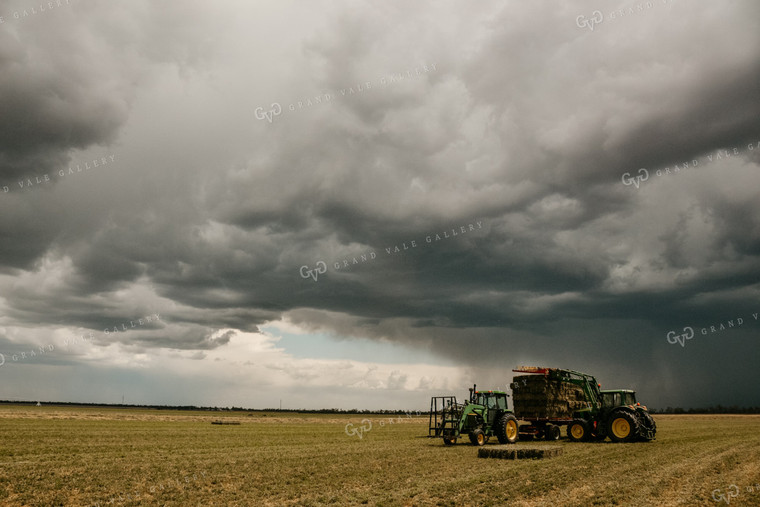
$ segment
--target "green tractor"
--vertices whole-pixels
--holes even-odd
[[[646,407],[637,403],[635,392],[631,390],[600,390],[600,385],[593,376],[575,371],[541,367],[521,367],[512,371],[537,375],[532,383],[530,378],[514,377],[512,385],[516,416],[530,423],[519,427],[520,436],[541,435],[542,429],[551,425],[567,425],[567,437],[574,441],[605,440],[608,436],[614,442],[651,441],[655,439],[656,425]]]
[[[636,401],[636,393],[631,390],[600,390],[599,394],[601,403],[598,410],[591,411],[586,414],[578,413],[576,418],[568,426],[567,434],[569,438],[574,441],[597,440],[602,442],[607,436],[614,442],[650,441],[655,439],[656,431],[656,424],[646,408]]]
[[[470,390],[470,399],[463,404],[457,404],[455,396],[437,397],[431,398],[431,404],[429,428],[429,437],[441,437],[446,445],[454,445],[460,436],[467,434],[472,444],[481,446],[488,442],[489,438],[495,435],[500,443],[504,444],[517,442],[518,436],[518,423],[513,413],[507,407],[507,392],[491,390],[485,391],[478,391],[475,384]]]

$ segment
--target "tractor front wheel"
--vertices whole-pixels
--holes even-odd
[[[486,442],[487,438],[485,434],[482,429],[478,428],[470,432],[469,436],[470,440],[473,445],[483,446]]]
[[[518,440],[519,434],[519,429],[517,420],[513,414],[504,414],[498,422],[496,429],[496,434],[500,444],[514,443]]]
[[[567,434],[571,441],[580,442],[588,440],[590,435],[590,429],[588,423],[584,420],[580,419],[576,419],[571,422],[567,429]]]
[[[626,411],[617,411],[612,414],[608,423],[608,430],[607,432],[613,442],[621,443],[633,441],[637,433],[637,423],[634,415]]]
[[[450,446],[456,444],[457,439],[456,437],[448,436],[444,436],[443,439],[443,441],[446,446]]]

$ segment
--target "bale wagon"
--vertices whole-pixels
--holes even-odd
[[[614,442],[649,441],[655,439],[656,425],[646,407],[636,401],[636,392],[627,389],[601,390],[601,386],[593,376],[578,371],[541,367],[520,367],[512,371],[527,374],[514,377],[511,385],[515,416],[527,423],[519,426],[520,439],[544,438],[548,440],[559,440],[562,425],[566,427],[567,436],[573,441],[604,440],[608,437]]]

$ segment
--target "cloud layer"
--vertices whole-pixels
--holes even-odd
[[[759,404],[756,368],[760,230],[758,167],[760,163],[760,37],[755,27],[760,8],[750,0],[714,5],[659,0],[646,9],[610,8],[592,30],[576,21],[593,13],[581,2],[484,3],[476,9],[462,3],[283,2],[255,6],[233,1],[217,4],[77,3],[14,20],[21,3],[10,3],[0,15],[0,211],[0,353],[10,354],[92,331],[88,352],[60,354],[0,367],[0,398],[74,398],[76,391],[61,387],[78,367],[115,393],[125,383],[142,402],[255,404],[270,399],[244,392],[262,384],[297,397],[296,384],[312,389],[303,406],[415,405],[435,390],[464,391],[468,382],[507,384],[513,367],[526,362],[588,371],[619,387],[636,386],[649,405]],[[271,355],[276,339],[260,331],[266,325],[334,336],[334,350],[349,341],[395,344],[431,355],[427,366],[300,358],[287,349]],[[192,375],[207,380],[193,401],[173,388]],[[161,321],[105,336],[104,330],[158,312]],[[667,343],[666,334],[690,326],[698,333],[683,346]],[[69,175],[68,168],[112,155],[111,163]],[[232,371],[247,379],[223,396]],[[625,179],[644,168],[649,178],[632,186]],[[237,360],[259,365],[255,375],[233,366]],[[143,387],[159,377],[165,386],[160,395]],[[740,316],[744,325],[721,330],[720,325]],[[88,390],[87,398],[100,402],[112,395]]]

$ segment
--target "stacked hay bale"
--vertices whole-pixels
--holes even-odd
[[[587,406],[585,393],[580,386],[569,382],[551,379],[543,375],[524,375],[514,377],[511,386],[513,397],[514,409],[518,417],[526,419],[571,419],[574,411]]]

